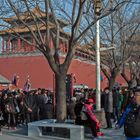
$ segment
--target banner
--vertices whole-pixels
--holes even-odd
[[[29,90],[30,92],[31,87],[30,78],[31,77],[27,76],[27,79],[24,85],[23,90],[24,91],[28,92]]]
[[[16,86],[17,88],[18,86],[19,80],[19,76],[15,74],[13,77],[12,81],[12,85]]]

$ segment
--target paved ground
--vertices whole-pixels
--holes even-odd
[[[42,140],[61,140],[63,139],[52,137],[54,138],[46,137],[39,137],[31,138],[27,136],[27,127],[18,127],[16,131],[8,130],[6,129],[8,128],[4,128],[3,130],[3,134],[4,135],[0,136],[0,140],[39,140],[37,139]],[[111,129],[104,129],[101,131],[103,131],[105,135],[101,138],[98,140],[125,140],[125,138],[123,134],[123,129],[119,130]],[[91,134],[87,134],[85,140],[92,140],[92,138]]]

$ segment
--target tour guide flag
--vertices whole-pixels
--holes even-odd
[[[17,87],[19,82],[19,76],[15,74],[14,75],[12,80],[12,84]]]
[[[23,91],[27,91],[26,92],[30,91],[31,87],[31,85],[30,80],[28,75],[27,78],[27,79],[23,88]]]

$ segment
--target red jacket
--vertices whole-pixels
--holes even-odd
[[[99,120],[98,120],[93,112],[93,108],[92,105],[88,104],[85,104],[85,108],[87,113],[91,119],[92,120],[95,122],[96,122],[96,127],[99,128],[100,126]]]

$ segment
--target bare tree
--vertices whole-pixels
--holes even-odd
[[[65,120],[66,116],[66,97],[65,78],[69,67],[75,52],[77,46],[83,43],[83,41],[86,37],[88,32],[93,26],[96,22],[96,21],[105,17],[117,10],[125,3],[129,1],[122,1],[115,4],[112,3],[112,0],[106,0],[103,5],[101,13],[98,19],[95,17],[93,5],[99,3],[95,0],[93,4],[93,0],[34,0],[4,0],[0,7],[0,19],[6,21],[9,17],[14,16],[14,18],[11,22],[15,24],[8,24],[4,22],[0,22],[1,29],[8,29],[7,33],[16,37],[20,37],[24,41],[31,45],[35,45],[33,43],[17,32],[15,27],[20,27],[26,29],[31,34],[35,41],[36,47],[39,51],[43,53],[47,60],[51,68],[55,75],[56,87],[56,111],[57,120],[61,122]],[[60,61],[61,55],[60,48],[59,44],[61,39],[67,43],[68,50],[65,56],[64,62]],[[42,12],[38,13],[32,10],[36,7],[42,9]],[[86,24],[85,18],[90,16],[90,21]],[[51,49],[50,42],[51,38],[52,39],[54,47]],[[68,25],[68,28],[63,28],[63,25]],[[86,39],[88,43],[91,39]],[[64,19],[67,22],[63,22]],[[67,31],[69,33],[63,33]],[[49,21],[54,21],[52,22]]]
[[[131,40],[133,36],[139,27],[140,23],[140,22],[136,22],[135,18],[136,14],[137,13],[135,9],[132,9],[132,5],[133,7],[135,6],[134,3],[126,3],[125,5],[115,12],[113,13],[105,19],[103,19],[104,24],[101,24],[102,29],[103,33],[101,36],[102,40],[102,42],[106,48],[109,47],[114,47],[114,49],[112,50],[106,51],[101,53],[101,60],[102,62],[101,69],[108,80],[110,90],[111,89],[112,89],[115,82],[116,78],[121,71],[122,73],[122,69],[125,63],[126,63],[130,60],[131,56],[131,51],[132,53],[133,46],[128,45],[128,40]],[[117,0],[113,2],[115,3],[118,2]],[[109,20],[106,19],[110,18],[109,19]],[[131,10],[131,15],[130,13]]]
[[[136,86],[140,86],[140,63],[139,61],[140,57],[140,53],[139,44],[140,46],[139,37],[139,29],[132,38],[132,39],[128,41],[128,43],[130,46],[134,46],[133,47],[131,50],[131,57],[128,63],[123,66],[123,69],[121,74],[123,78],[124,78],[127,83],[129,88],[132,88]],[[129,70],[129,75],[127,74],[128,72],[126,72],[127,69],[127,71]],[[137,16],[136,18],[138,18]]]

